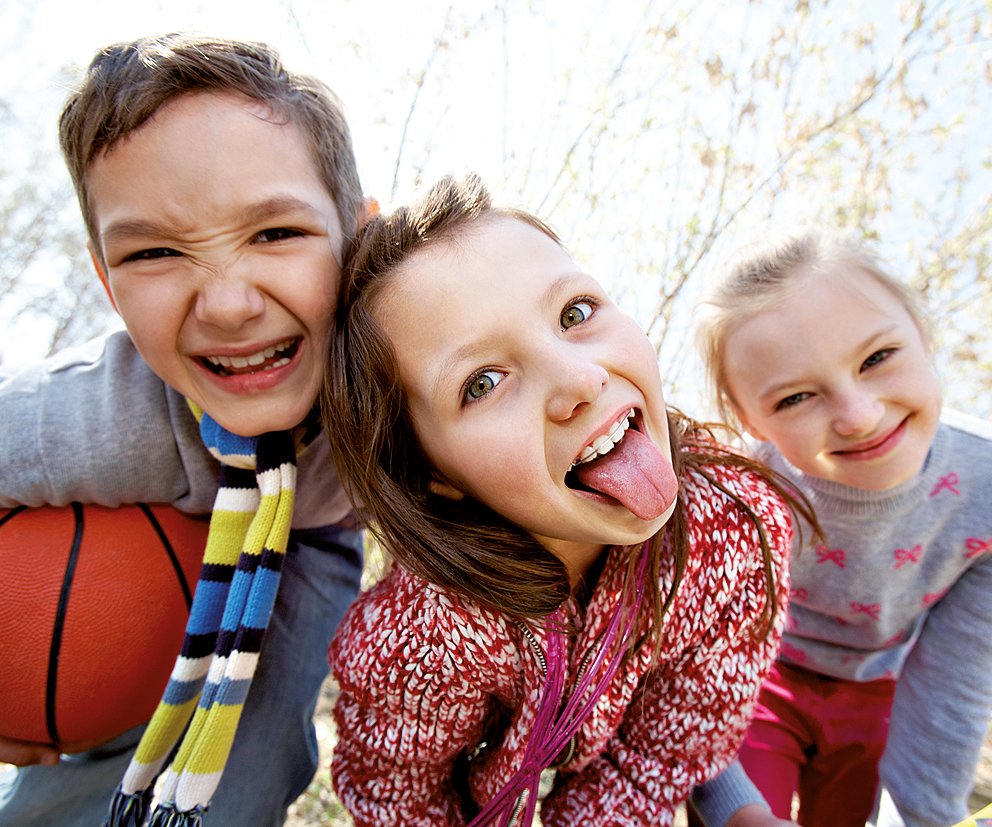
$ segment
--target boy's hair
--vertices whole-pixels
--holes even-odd
[[[59,123],[60,145],[74,184],[91,241],[100,250],[86,178],[92,160],[141,127],[163,107],[183,95],[206,92],[239,94],[269,105],[274,115],[299,127],[308,141],[318,173],[335,203],[345,239],[349,239],[356,230],[363,197],[350,134],[342,105],[336,95],[319,80],[286,70],[275,51],[263,44],[195,36],[175,33],[111,45],[97,52],[80,87],[67,99]]]
[[[437,243],[453,243],[479,223],[500,215],[524,221],[559,241],[542,221],[522,211],[493,207],[488,191],[476,175],[459,181],[449,177],[436,184],[421,200],[371,221],[355,239],[346,261],[322,400],[322,415],[346,489],[393,560],[429,581],[449,588],[516,618],[539,618],[551,614],[571,593],[565,565],[526,532],[469,497],[455,501],[431,492],[432,467],[416,436],[392,346],[377,321],[375,311],[393,273],[415,253]],[[660,625],[651,621],[666,610],[682,577],[689,551],[685,503],[680,503],[666,529],[652,539],[646,596],[653,609],[638,618],[638,635],[657,635]],[[756,463],[719,447],[705,429],[674,411],[669,411],[670,437],[675,474],[684,479],[689,471],[714,461],[763,472]],[[751,508],[714,482],[743,507],[758,526],[765,555],[769,595],[773,595],[774,581],[765,534]],[[662,569],[668,560],[674,560],[670,592],[662,598],[660,591]],[[766,617],[770,623],[776,607],[769,598]],[[631,554],[628,573],[634,572],[637,555]]]
[[[805,229],[753,243],[738,250],[722,270],[721,277],[699,304],[696,329],[697,345],[704,361],[710,389],[721,418],[735,427],[741,427],[724,369],[726,341],[739,324],[774,306],[796,289],[801,277],[816,278],[828,275],[840,267],[858,270],[884,287],[901,303],[916,325],[928,346],[930,341],[928,326],[920,307],[918,296],[904,283],[891,274],[865,243],[852,235],[815,229]]]

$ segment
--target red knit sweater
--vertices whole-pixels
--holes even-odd
[[[339,732],[332,768],[336,791],[358,827],[462,825],[467,821],[454,782],[456,759],[488,742],[469,763],[468,786],[475,802],[488,802],[519,766],[545,679],[535,645],[543,647],[545,635],[538,625],[529,625],[530,636],[514,621],[396,567],[384,580],[357,600],[346,615],[330,648],[331,666],[342,690],[333,712]],[[764,572],[756,529],[737,505],[700,477],[690,473],[679,492],[688,514],[691,555],[674,603],[664,619],[661,650],[653,663],[643,650],[621,668],[578,733],[575,750],[540,809],[544,827],[671,824],[675,805],[686,799],[693,786],[714,776],[735,754],[744,734],[755,696],[777,650],[781,624],[765,639],[755,634],[766,599]],[[791,525],[786,505],[757,476],[719,467],[709,470],[753,507],[763,521],[774,556],[779,621],[784,620]],[[568,652],[570,686],[607,623],[621,592],[626,550],[612,549]]]

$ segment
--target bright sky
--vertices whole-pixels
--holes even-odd
[[[711,0],[449,0],[117,0],[0,0],[0,105],[5,144],[0,169],[23,169],[40,152],[48,165],[25,175],[68,181],[55,147],[56,120],[67,88],[100,46],[145,35],[178,30],[269,42],[291,68],[317,75],[332,86],[346,104],[365,189],[388,202],[399,159],[398,198],[445,173],[477,169],[497,191],[502,183],[523,205],[550,219],[580,260],[630,303],[642,324],[650,324],[659,288],[657,273],[677,259],[671,239],[686,238],[685,223],[707,207],[693,198],[708,170],[700,161],[699,135],[729,143],[730,151],[761,169],[782,149],[782,111],[773,109],[780,90],[769,79],[756,99],[762,119],[728,131],[726,86],[709,96],[709,58],[720,55],[729,76],[762,53],[778,21],[777,3]],[[954,81],[989,74],[991,30],[978,51],[955,53],[914,87],[928,99],[922,118],[898,139],[890,180],[897,191],[879,193],[890,200],[877,218],[884,254],[907,273],[942,234],[959,230],[963,215],[992,190],[992,149],[980,112],[992,110],[992,84]],[[884,65],[897,46],[897,5],[837,0],[817,3],[803,33],[820,49],[793,80],[815,91],[802,102],[814,119],[832,104],[827,92],[852,88],[867,65]],[[844,166],[792,169],[788,191],[775,202],[776,216],[806,221],[824,211],[823,182],[843,197],[871,186],[874,169],[858,167],[858,142],[847,138]],[[0,355],[11,364],[39,356],[44,338],[35,319],[8,330],[0,341]],[[841,52],[831,33],[852,23],[875,26],[875,33],[861,50]],[[913,142],[937,123],[964,123],[942,146]],[[980,1],[927,0],[952,21]],[[671,41],[654,41],[657,52],[642,47],[646,28],[671,27]],[[582,162],[558,179],[562,159],[576,145]],[[623,84],[611,86],[610,72],[622,64]],[[436,40],[444,33],[449,42],[438,52]],[[66,215],[78,221],[69,195]],[[819,156],[838,151],[821,142]],[[959,188],[942,186],[959,174]],[[638,47],[621,60],[628,43]],[[427,78],[418,98],[418,79]],[[925,60],[916,77],[929,71]]]

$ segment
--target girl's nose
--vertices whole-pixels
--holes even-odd
[[[884,404],[875,394],[863,391],[852,391],[843,395],[838,401],[834,409],[833,428],[839,435],[849,437],[868,436],[877,428],[884,415]]]
[[[264,314],[265,298],[252,282],[241,278],[218,274],[204,283],[198,293],[195,309],[196,318],[202,323],[227,331],[238,331],[243,325]]]
[[[561,360],[551,366],[552,373],[547,408],[548,416],[555,421],[566,421],[578,413],[585,405],[595,401],[609,381],[609,375],[606,369],[595,362],[583,359]]]

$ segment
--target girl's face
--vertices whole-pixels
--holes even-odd
[[[612,303],[596,280],[581,271],[556,242],[524,221],[491,214],[447,240],[416,253],[392,274],[390,283],[376,309],[377,319],[394,346],[417,435],[436,472],[435,492],[452,497],[471,496],[532,534],[574,569],[592,561],[604,545],[637,543],[657,533],[674,509],[677,485],[671,466],[667,421],[656,353],[639,326]],[[581,483],[572,463],[605,452],[604,458],[581,464]]]
[[[938,424],[941,402],[940,387],[920,330],[900,301],[876,279],[857,269],[841,267],[819,278],[800,273],[794,286],[776,306],[750,318],[733,329],[726,342],[725,372],[730,395],[743,424],[754,437],[771,441],[788,461],[808,475],[868,490],[885,490],[912,479],[923,465]]]

